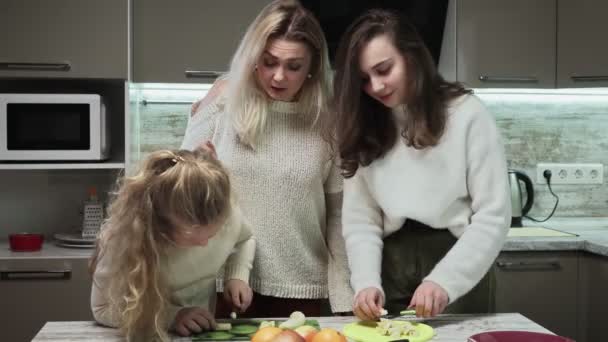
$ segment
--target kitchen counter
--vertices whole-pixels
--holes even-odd
[[[540,226],[578,235],[569,237],[509,237],[503,247],[502,251],[573,251],[580,250],[599,255],[608,256],[608,217],[602,218],[553,218],[544,223],[524,222],[524,226]],[[47,258],[88,258],[92,255],[93,249],[79,249],[60,247],[56,245],[51,241],[45,241],[42,251],[36,252],[11,252],[7,240],[0,240],[0,260],[20,258],[26,259]]]
[[[46,240],[45,241],[41,250],[34,252],[14,252],[10,250],[9,244],[8,240],[0,240],[0,260],[7,259],[70,259],[91,258],[94,249],[90,248],[71,248],[61,247],[57,245],[52,241]]]
[[[425,323],[435,328],[435,337],[430,341],[435,342],[465,342],[469,336],[482,332],[498,330],[518,330],[549,333],[549,331],[520,314],[514,313],[507,313],[503,314],[465,315],[442,315]],[[41,342],[60,341],[71,342],[82,341],[113,342],[124,341],[116,329],[102,327],[92,322],[47,322],[31,342]],[[322,327],[328,327],[341,330],[344,325],[355,321],[356,317],[322,317],[317,319]],[[191,341],[187,338],[174,337],[173,342],[179,342]]]
[[[543,223],[536,223],[524,220],[524,226],[538,226],[557,230],[578,235],[579,236],[555,237],[509,237],[501,251],[574,251],[579,250],[599,255],[608,256],[608,217],[601,218],[555,218]]]

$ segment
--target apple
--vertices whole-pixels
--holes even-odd
[[[294,330],[296,332],[301,336],[306,339],[307,339],[308,335],[318,332],[318,330],[316,327],[308,325],[304,325],[299,327]]]
[[[271,342],[305,342],[305,339],[296,332],[294,330],[286,329],[280,333],[273,338]]]
[[[318,330],[316,327],[308,325],[304,325],[295,329],[296,332],[305,339],[306,342],[311,342]]]

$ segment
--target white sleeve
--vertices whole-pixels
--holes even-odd
[[[466,137],[467,141],[467,185],[471,202],[472,214],[469,225],[465,228],[463,233],[452,248],[425,279],[435,282],[444,288],[448,294],[451,303],[472,289],[483,277],[492,265],[503,245],[507,235],[511,217],[511,206],[509,193],[507,167],[504,149],[495,121],[485,108],[481,107],[480,111],[474,115],[467,127]]]
[[[360,168],[354,176],[344,180],[344,197],[342,215],[342,225],[349,265],[351,272],[351,284],[356,295],[360,291],[368,287],[375,287],[381,290],[381,271],[383,240],[383,222],[381,210],[369,190]]]

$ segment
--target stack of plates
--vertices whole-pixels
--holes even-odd
[[[94,248],[96,239],[94,238],[83,238],[80,233],[58,233],[53,235],[57,245],[64,247],[77,248]]]

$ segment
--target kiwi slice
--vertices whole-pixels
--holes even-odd
[[[210,331],[197,335],[193,340],[203,341],[204,340],[228,340],[233,339],[234,335],[228,332],[222,331]]]
[[[254,325],[243,324],[241,325],[233,325],[232,329],[229,332],[236,335],[249,335],[257,331],[258,327]]]

